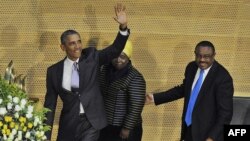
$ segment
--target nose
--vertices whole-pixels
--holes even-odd
[[[201,62],[205,61],[205,57],[203,56],[202,56],[199,58]]]
[[[75,45],[75,49],[76,48],[78,49],[82,47],[82,44],[77,42]]]

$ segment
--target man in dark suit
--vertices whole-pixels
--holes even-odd
[[[215,55],[215,50],[214,46],[211,42],[207,41],[202,41],[198,43],[195,49],[195,61],[189,63],[186,68],[185,73],[185,77],[182,84],[163,92],[153,94],[151,93],[147,94],[146,99],[146,104],[150,103],[154,103],[157,105],[164,103],[173,101],[184,97],[184,106],[182,116],[182,123],[181,140],[188,141],[223,141],[223,124],[229,124],[232,118],[233,106],[233,94],[234,92],[233,81],[228,71],[220,64],[214,59]],[[196,83],[200,83],[200,86],[197,91]],[[193,92],[194,90],[198,93]]]
[[[66,57],[62,60],[48,68],[47,73],[46,85],[47,89],[44,106],[52,111],[46,114],[47,119],[46,123],[51,126],[53,126],[54,117],[56,109],[58,94],[64,104],[61,113],[59,123],[59,128],[57,137],[57,141],[97,141],[99,134],[99,130],[106,126],[107,123],[103,101],[99,86],[98,75],[100,69],[99,67],[104,64],[110,63],[112,59],[118,57],[122,51],[128,38],[129,32],[127,28],[127,20],[125,10],[125,6],[121,4],[117,4],[115,7],[116,17],[114,18],[120,25],[120,31],[117,36],[112,45],[104,49],[99,51],[92,47],[87,48],[82,50],[82,45],[79,33],[73,30],[66,30],[61,36],[61,49],[66,52]],[[51,131],[46,133],[48,140],[51,140]]]

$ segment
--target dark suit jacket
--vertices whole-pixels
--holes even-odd
[[[210,137],[216,141],[223,141],[223,124],[229,124],[231,120],[233,111],[233,94],[234,92],[233,81],[228,71],[221,65],[215,61],[209,71],[203,83],[195,104],[194,109],[192,115],[192,135],[194,141],[203,141],[207,138]],[[195,62],[190,62],[186,68],[185,73],[185,78],[182,84],[167,91],[156,94],[154,96],[155,103],[156,105],[175,100],[184,97],[184,105],[182,117],[182,130],[181,139],[183,141],[186,129],[185,116],[190,96],[192,84],[198,67]]]
[[[107,124],[104,106],[103,99],[100,91],[98,77],[99,70],[101,65],[111,62],[112,59],[119,56],[123,49],[128,38],[128,36],[122,36],[119,32],[117,36],[112,45],[102,50],[98,51],[92,47],[84,49],[80,58],[79,59],[79,74],[80,80],[79,89],[79,94],[73,93],[62,88],[62,83],[64,62],[65,58],[59,62],[51,66],[47,70],[47,75],[46,84],[47,90],[45,100],[44,107],[48,108],[52,111],[46,114],[47,119],[46,123],[51,126],[53,126],[54,116],[56,108],[58,94],[61,99],[63,103],[63,107],[61,113],[59,123],[59,127],[57,140],[73,141],[74,139],[76,127],[79,122],[79,112],[80,110],[79,105],[81,101],[87,118],[91,124],[95,129],[100,129],[106,126]],[[51,132],[47,132],[46,134],[49,140],[51,137]]]

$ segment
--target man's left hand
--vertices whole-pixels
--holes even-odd
[[[126,9],[125,5],[123,5],[120,3],[118,3],[115,7],[115,11],[116,17],[113,18],[119,23],[121,28],[124,29],[127,27],[127,16],[125,11]]]

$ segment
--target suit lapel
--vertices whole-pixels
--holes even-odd
[[[86,50],[85,48],[79,60],[79,64],[78,62],[79,66],[79,84],[80,92],[82,92],[84,87],[85,87],[84,84],[85,86],[85,81],[86,79],[84,74],[86,73],[87,63],[88,63],[87,60],[87,54],[89,50],[88,47]]]
[[[61,91],[63,87],[62,86],[63,81],[62,83],[63,79],[62,81],[63,76],[64,62],[64,61],[66,58],[62,60],[58,65],[56,75],[57,83],[55,83],[59,85],[58,89],[59,88],[60,88],[60,92]]]
[[[190,72],[187,77],[188,77],[187,80],[186,85],[187,83],[187,91],[188,91],[186,99],[187,99],[187,103],[188,103],[191,93],[192,89],[192,85],[198,68],[199,67],[195,64],[192,68],[191,66],[192,70],[191,68]]]

